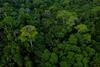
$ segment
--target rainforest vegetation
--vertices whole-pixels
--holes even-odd
[[[0,67],[100,67],[100,0],[0,0]]]

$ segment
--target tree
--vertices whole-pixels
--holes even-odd
[[[83,32],[87,32],[88,30],[87,26],[84,24],[80,24],[75,27],[78,31],[78,32],[82,33]]]
[[[31,25],[28,25],[24,27],[20,30],[21,33],[19,37],[19,39],[23,42],[27,41],[30,42],[31,46],[33,45],[32,42],[33,41],[35,40],[36,36],[38,33],[39,32],[37,32],[35,27]]]
[[[96,67],[94,66],[99,67],[100,65],[99,59],[100,47],[100,22],[100,3],[99,5],[100,0],[0,0],[0,67]]]

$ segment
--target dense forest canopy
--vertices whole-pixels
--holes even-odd
[[[0,67],[100,67],[100,0],[0,0]]]

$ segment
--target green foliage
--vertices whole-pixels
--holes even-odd
[[[67,26],[67,30],[69,33],[72,29],[72,26],[75,25],[75,20],[77,20],[77,14],[74,12],[72,12],[64,10],[60,10],[59,12],[58,10],[57,17],[58,18],[59,18],[63,20],[62,22],[65,23],[66,28]]]
[[[47,62],[48,63],[46,63],[41,67],[56,67],[56,66]]]
[[[32,67],[32,61],[29,61],[31,60],[27,57],[25,57],[24,61],[25,59],[25,67]]]
[[[3,21],[4,24],[7,25],[11,26],[12,27],[14,25],[15,21],[13,18],[14,17],[8,16],[6,16]]]
[[[67,63],[68,62],[62,61],[60,63],[60,67],[64,67],[68,66]]]
[[[91,35],[89,34],[84,34],[83,36],[83,40],[86,41],[91,41]]]
[[[69,40],[69,43],[73,44],[77,44],[78,39],[77,38],[76,36],[72,34],[72,36],[71,34],[68,40]]]
[[[50,53],[47,49],[43,51],[45,52],[42,54],[42,57],[43,61],[48,61],[50,56]]]
[[[87,26],[84,24],[80,24],[75,27],[78,31],[78,32],[82,33],[80,32],[87,32],[88,30]]]
[[[95,67],[99,67],[100,65],[100,53],[97,53],[93,60],[91,64]]]
[[[8,44],[8,45],[4,47],[3,52],[2,59],[1,57],[2,61],[1,63],[2,65],[9,64],[10,65],[12,63],[14,63],[10,60],[12,60],[17,63],[19,67],[23,66],[22,65],[22,57],[20,53],[19,46],[18,46],[14,43],[10,44]],[[10,64],[8,63],[10,62]]]
[[[24,27],[20,30],[21,34],[19,37],[21,41],[23,41],[32,40],[36,38],[37,32],[35,27],[30,25],[28,25]]]
[[[55,53],[51,53],[50,60],[48,60],[52,63],[57,63],[58,59],[58,57]]]
[[[0,0],[0,67],[100,67],[100,19],[100,0]]]

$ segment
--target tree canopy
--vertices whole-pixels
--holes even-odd
[[[0,67],[100,67],[100,0],[0,0]]]

